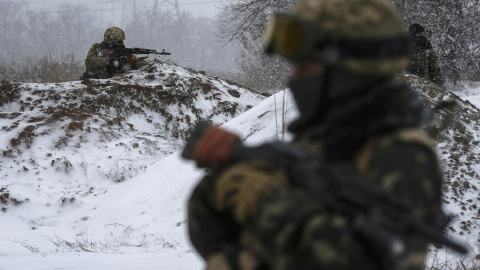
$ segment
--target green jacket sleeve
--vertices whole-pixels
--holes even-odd
[[[226,212],[221,213],[215,210],[212,196],[213,184],[219,172],[207,174],[196,187],[192,193],[188,201],[188,232],[193,245],[202,257],[206,260],[212,255],[221,251],[230,244],[238,242],[239,228],[231,216]]]
[[[93,44],[89,51],[85,60],[85,64],[87,73],[90,72],[94,72],[98,70],[103,69],[109,64],[109,61],[107,57],[101,56],[97,56],[97,52],[96,52],[99,45],[100,44],[96,43],[94,44]]]

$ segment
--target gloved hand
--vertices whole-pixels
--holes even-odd
[[[216,180],[214,190],[215,206],[218,211],[222,211],[229,210],[237,223],[244,224],[255,212],[259,199],[263,196],[267,194],[272,190],[281,187],[287,183],[286,173],[280,168],[274,171],[263,162],[257,161],[253,162],[251,161],[236,164],[223,171]]]
[[[239,249],[235,252],[229,252],[231,246],[240,243],[240,235],[243,231],[241,225],[247,222],[254,213],[260,198],[274,189],[281,187],[287,183],[286,174],[280,166],[270,167],[264,162],[258,161],[240,162],[231,164],[231,155],[234,147],[241,139],[236,135],[216,127],[209,127],[198,140],[191,152],[191,157],[197,162],[197,166],[213,168],[209,174],[202,180],[193,193],[188,203],[189,221],[189,231],[192,242],[204,259],[208,261],[208,269],[220,270],[229,269],[234,265],[241,265],[243,269],[255,269],[259,262],[254,255]]]
[[[279,186],[287,182],[285,174],[281,170],[274,171],[263,162],[243,162],[237,163],[229,167],[222,171],[213,184],[214,202],[216,210],[221,212],[226,210],[230,211],[237,222],[243,223],[254,213],[258,199],[272,188]],[[216,127],[210,126],[198,141],[193,152],[193,158],[199,167],[215,167],[226,165],[230,162],[232,151],[236,143],[240,142],[240,138],[237,135]]]
[[[197,143],[193,153],[193,158],[197,163],[197,167],[215,167],[228,164],[230,162],[231,158],[230,158],[233,148],[236,143],[240,142],[239,136],[214,126],[208,127],[208,129]]]
[[[218,172],[212,170],[211,173],[204,177],[197,186],[191,196],[188,203],[188,215],[190,239],[197,250],[206,261],[212,255],[223,251],[225,247],[233,243],[237,243],[240,230],[238,225],[227,211],[218,211],[215,207],[215,201],[214,194],[216,178],[218,177]],[[195,146],[192,150],[192,157],[197,163],[198,167],[215,167],[215,165],[226,164],[230,154],[231,148],[235,142],[241,140],[238,136],[215,127],[210,127],[195,144]]]

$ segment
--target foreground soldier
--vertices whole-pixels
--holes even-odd
[[[442,177],[431,141],[418,129],[432,117],[413,89],[394,81],[394,75],[404,70],[408,63],[408,39],[399,16],[391,3],[386,0],[300,0],[291,13],[273,15],[266,38],[267,52],[278,54],[292,63],[293,71],[289,84],[300,113],[299,118],[289,128],[296,136],[293,145],[329,169],[343,168],[370,185],[378,186],[414,204],[413,217],[431,225],[441,212],[441,189]],[[406,233],[400,237],[408,244],[409,256],[391,261],[372,249],[371,244],[354,232],[355,225],[341,213],[330,211],[329,202],[321,203],[321,198],[311,196],[311,190],[305,190],[292,184],[296,174],[279,158],[279,163],[261,159],[231,162],[232,150],[240,140],[237,136],[212,126],[196,144],[193,156],[199,166],[213,168],[195,189],[188,203],[189,231],[192,243],[206,261],[208,270],[299,269],[337,270],[342,269],[423,269],[427,243]]]
[[[86,71],[83,76],[83,79],[95,78],[96,79],[109,78],[132,69],[138,69],[146,62],[141,58],[137,59],[133,54],[123,54],[119,49],[125,48],[124,42],[125,38],[125,34],[123,30],[117,27],[109,27],[104,34],[104,42],[93,44],[88,53],[85,61]]]
[[[431,43],[425,36],[425,28],[419,24],[412,24],[409,28],[409,33],[412,39],[414,48],[414,53],[412,56],[407,70],[411,73],[419,77],[425,78],[430,80],[435,83],[441,85],[444,83],[438,63],[438,60]]]

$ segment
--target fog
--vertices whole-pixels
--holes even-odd
[[[41,60],[61,62],[72,62],[82,65],[91,44],[103,41],[103,34],[106,28],[116,26],[123,28],[126,33],[125,46],[169,51],[172,56],[159,56],[163,61],[171,60],[178,65],[208,72],[217,75],[238,73],[236,61],[239,49],[235,43],[224,44],[216,36],[216,16],[218,12],[215,1],[203,0],[178,0],[178,10],[174,4],[175,0],[164,1],[160,0],[106,0],[100,1],[82,0],[42,0],[14,1],[0,0],[0,64],[19,71],[26,67],[34,66]]]
[[[17,0],[13,2],[19,3],[31,10],[41,10],[56,11],[63,4],[81,4],[85,6],[85,8],[98,13],[97,19],[110,20],[116,21],[120,19],[124,12],[128,12],[129,10],[133,13],[135,9],[140,12],[147,10],[157,9],[159,10],[176,12],[175,4],[178,4],[178,12],[186,12],[196,17],[213,17],[219,13],[218,0]]]

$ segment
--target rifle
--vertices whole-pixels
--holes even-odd
[[[129,63],[133,63],[133,54],[148,54],[167,55],[171,55],[171,53],[167,52],[166,53],[164,48],[161,52],[157,52],[156,50],[139,48],[115,48],[112,53],[108,55],[110,61],[117,69],[121,69],[124,64]]]
[[[171,53],[169,52],[165,52],[165,50],[164,48],[161,52],[157,52],[156,50],[140,48],[120,48],[122,49],[118,49],[121,53],[126,54],[148,54],[167,55],[171,55]]]
[[[345,216],[350,222],[353,232],[368,245],[375,255],[382,259],[382,263],[387,269],[391,269],[398,265],[399,261],[409,253],[408,245],[405,236],[418,236],[425,240],[444,245],[462,254],[467,254],[467,249],[462,245],[445,237],[439,227],[425,224],[414,218],[412,213],[414,206],[406,200],[375,185],[369,183],[356,174],[351,165],[344,164],[328,165],[315,158],[309,156],[292,145],[279,142],[273,142],[254,147],[247,147],[240,143],[233,146],[230,158],[231,162],[254,160],[264,161],[270,166],[276,167],[280,164],[286,164],[289,178],[292,184],[302,189],[310,198],[319,203],[326,206],[329,211]],[[182,153],[182,158],[193,160],[193,153],[198,142],[210,125],[206,122],[200,122],[193,130]]]

